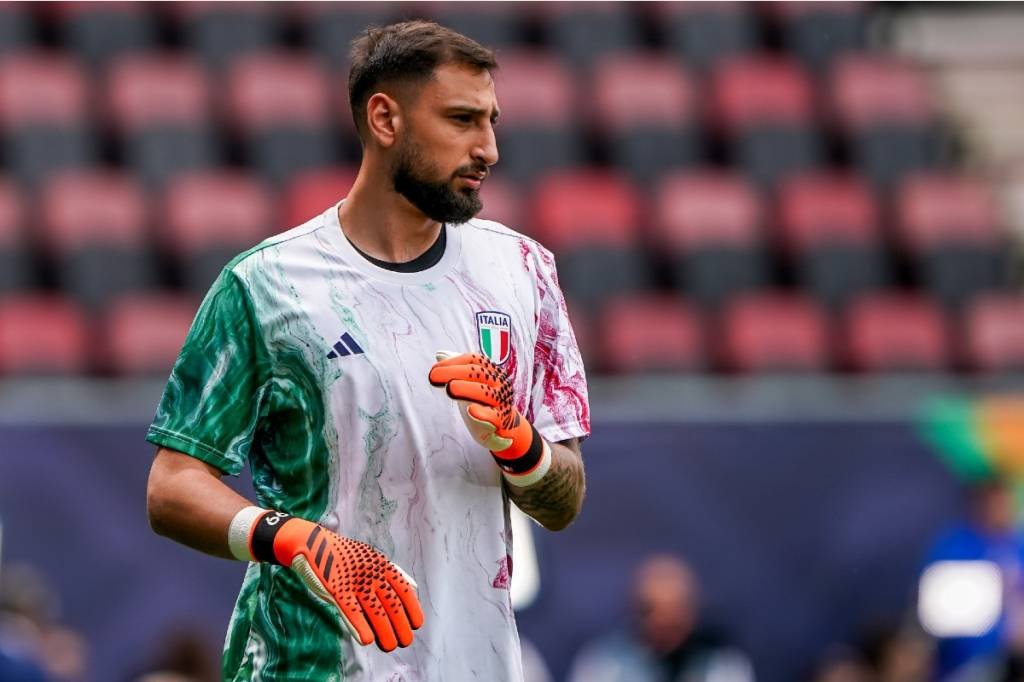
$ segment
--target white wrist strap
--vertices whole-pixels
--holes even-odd
[[[512,474],[502,471],[503,475],[509,483],[518,487],[528,487],[540,481],[548,471],[551,465],[552,457],[550,446],[545,439],[542,443],[543,452],[540,459],[533,469],[522,474]]]
[[[254,506],[249,506],[238,512],[230,523],[228,533],[228,543],[231,553],[236,559],[249,562],[255,560],[250,550],[249,541],[252,528],[258,520],[267,510]]]

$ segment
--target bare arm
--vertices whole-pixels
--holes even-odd
[[[161,447],[157,451],[148,480],[147,493],[147,511],[150,524],[155,532],[207,554],[224,558],[233,558],[228,545],[228,528],[235,515],[242,509],[252,504],[220,480],[224,472],[195,458],[177,451]]]
[[[550,444],[552,461],[550,468],[541,480],[529,487],[523,488],[506,483],[511,498],[522,511],[533,518],[548,530],[555,531],[564,529],[575,519],[581,508],[585,490],[585,476],[578,439],[571,439],[557,443]]]

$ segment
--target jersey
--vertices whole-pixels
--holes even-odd
[[[169,378],[147,440],[186,453],[233,475],[249,465],[258,504],[321,523],[334,532],[375,546],[416,579],[426,621],[410,647],[385,654],[373,646],[361,647],[345,634],[335,607],[316,599],[289,568],[263,563],[249,564],[226,637],[223,667],[225,680],[381,681],[522,680],[520,650],[510,598],[512,540],[508,498],[494,459],[468,434],[455,402],[426,378],[438,350],[484,352],[514,379],[519,409],[551,443],[590,434],[586,375],[558,284],[553,255],[535,241],[495,222],[477,219],[446,229],[446,249],[439,262],[421,272],[401,273],[378,267],[359,254],[343,234],[336,206],[304,224],[269,239],[231,261],[205,297]]]

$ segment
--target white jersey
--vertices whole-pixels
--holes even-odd
[[[269,239],[231,262],[204,300],[167,387],[147,439],[194,456],[235,475],[249,462],[259,505],[323,523],[334,532],[372,544],[416,579],[426,620],[410,647],[389,653],[353,644],[341,628],[337,613],[313,597],[290,570],[266,564],[250,564],[225,646],[225,679],[405,681],[522,680],[520,653],[509,589],[512,548],[509,502],[495,461],[468,433],[453,401],[426,380],[437,350],[484,352],[513,376],[519,409],[550,442],[589,435],[586,377],[559,288],[552,255],[535,241],[494,222],[477,219],[446,229],[446,249],[437,264],[416,273],[401,273],[375,266],[353,248],[342,232],[336,206],[298,227]]]

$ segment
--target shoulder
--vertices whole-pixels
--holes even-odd
[[[517,256],[524,266],[534,272],[546,272],[554,268],[554,256],[551,251],[534,238],[517,231],[497,221],[475,218],[458,227],[463,231],[463,239],[470,249],[484,249],[506,251]]]
[[[324,232],[329,226],[322,213],[312,218],[304,223],[272,236],[235,256],[224,268],[244,281],[256,270],[265,269],[268,265],[279,264],[295,257],[310,256],[322,249],[325,238]]]

